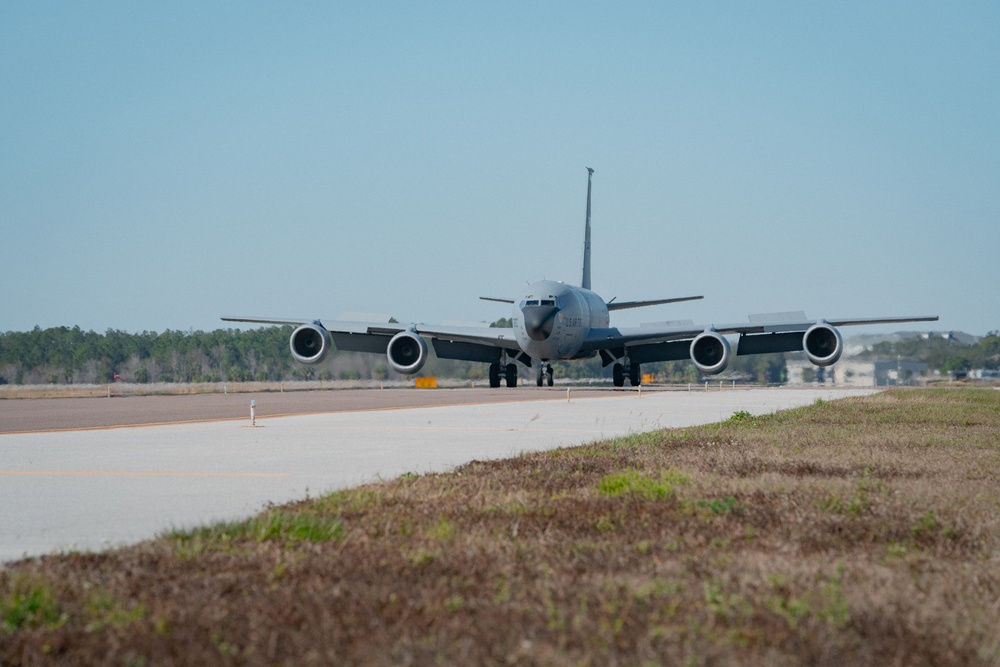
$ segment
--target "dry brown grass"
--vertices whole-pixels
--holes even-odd
[[[765,417],[737,415],[724,424],[632,436],[610,442],[492,462],[474,462],[448,474],[400,478],[278,508],[246,522],[215,526],[101,554],[72,554],[22,561],[0,570],[0,664],[551,664],[998,665],[1000,653],[1000,391],[901,391],[817,405]]]

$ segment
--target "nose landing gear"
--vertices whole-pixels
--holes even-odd
[[[550,364],[546,362],[539,363],[539,366],[536,378],[537,386],[541,387],[547,384],[547,386],[552,387],[554,382],[554,377],[553,370]]]

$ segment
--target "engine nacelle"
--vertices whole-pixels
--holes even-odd
[[[323,327],[318,324],[304,324],[295,329],[290,338],[290,347],[292,356],[295,360],[304,364],[317,364],[323,360],[332,347],[332,342],[329,332]]]
[[[730,354],[730,346],[728,340],[716,332],[712,331],[705,331],[693,339],[690,348],[690,356],[693,363],[700,372],[707,375],[712,375],[722,372],[728,365]]]
[[[829,366],[838,361],[843,351],[843,338],[837,329],[825,322],[820,322],[809,328],[805,333],[803,339],[804,350],[810,362],[819,366]]]
[[[415,374],[424,366],[428,356],[428,349],[424,340],[415,333],[408,331],[402,331],[393,336],[387,347],[387,355],[389,364],[395,371],[405,374]]]

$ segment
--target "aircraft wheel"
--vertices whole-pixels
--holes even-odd
[[[500,363],[491,363],[489,370],[489,379],[491,388],[500,388]]]
[[[621,363],[615,363],[613,367],[613,385],[616,387],[624,387],[624,378],[623,367]]]
[[[517,379],[518,379],[516,366],[512,363],[506,364],[505,375],[506,384],[508,388],[512,388],[517,386]]]
[[[631,385],[636,387],[640,385],[641,381],[641,369],[639,364],[631,364],[630,367],[629,377]]]
[[[550,363],[546,363],[542,365],[539,377],[539,386],[542,386],[544,382],[547,386],[552,387],[554,382],[554,372]]]

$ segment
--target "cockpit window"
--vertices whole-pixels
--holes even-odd
[[[555,298],[550,298],[548,299],[527,299],[521,302],[521,307],[542,306],[556,306],[559,304]]]

